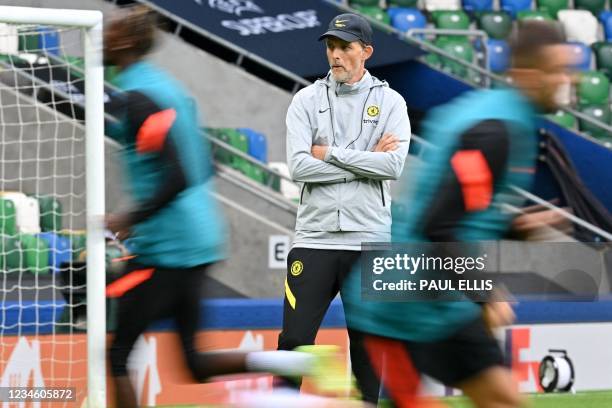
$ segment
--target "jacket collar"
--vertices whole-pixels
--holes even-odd
[[[388,86],[386,82],[378,79],[370,74],[367,70],[361,80],[354,84],[348,85],[343,83],[339,83],[334,80],[330,70],[325,78],[319,79],[316,83],[327,86],[326,87],[335,91],[336,95],[343,95],[356,94],[368,91],[375,87],[384,86]]]

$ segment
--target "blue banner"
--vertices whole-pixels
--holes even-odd
[[[141,1],[193,28],[198,28],[242,48],[299,76],[306,77],[323,76],[329,69],[326,59],[324,45],[316,40],[325,31],[332,18],[344,12],[321,0],[141,0]],[[374,40],[374,54],[366,66],[371,68],[403,62],[422,54],[420,50],[399,39],[395,36],[375,29]]]

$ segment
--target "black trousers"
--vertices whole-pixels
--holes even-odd
[[[279,336],[278,345],[278,350],[291,350],[299,346],[313,344],[323,318],[331,302],[342,288],[343,281],[348,275],[354,263],[358,261],[360,255],[359,251],[313,249],[301,248],[293,248],[288,255],[288,266],[283,315],[283,328]],[[352,369],[365,401],[374,403],[378,400],[379,388],[379,380],[370,363],[363,342],[363,334],[349,329],[350,349]]]
[[[195,335],[199,325],[200,315],[200,303],[202,284],[208,265],[182,269],[153,268],[135,263],[130,263],[124,276],[107,287],[107,291],[113,284],[115,289],[121,286],[122,279],[126,286],[119,291],[124,293],[119,297],[118,306],[117,326],[114,339],[110,348],[110,358],[112,375],[116,377],[127,375],[127,363],[128,357],[136,341],[153,321],[165,318],[173,318],[179,334],[182,348],[188,367],[196,380],[200,381],[204,377],[201,359],[195,345]],[[144,275],[149,276],[135,285],[133,278]]]

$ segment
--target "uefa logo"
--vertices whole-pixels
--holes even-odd
[[[247,0],[208,0],[209,7],[220,11],[241,16],[243,12],[263,13],[264,11],[257,5],[253,1]],[[194,0],[201,6],[203,0]]]

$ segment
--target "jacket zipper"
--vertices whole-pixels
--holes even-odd
[[[380,85],[374,85],[369,89],[368,94],[364,102],[362,109],[362,116],[360,119],[360,130],[358,135],[356,139],[352,140],[345,148],[347,148],[360,138],[363,131],[363,113],[365,110],[372,92],[375,87],[382,86]]]
[[[328,86],[326,93],[327,100],[328,102],[330,119],[332,131],[332,146],[336,146],[335,139],[334,119],[333,112],[331,105],[331,101],[329,95],[329,88]]]
[[[382,204],[384,208],[386,206],[383,187],[382,181],[379,181],[380,188],[381,194]]]

